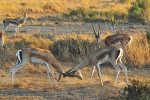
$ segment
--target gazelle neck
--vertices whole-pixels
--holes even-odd
[[[23,25],[26,21],[27,17],[25,15],[21,21],[21,22]]]
[[[62,66],[61,67],[61,63],[60,65],[57,61],[55,62],[54,63],[53,61],[52,66],[54,66],[54,67],[57,71],[61,73],[65,73],[65,72]]]

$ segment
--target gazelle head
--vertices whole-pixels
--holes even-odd
[[[26,18],[27,16],[27,14],[25,13],[23,14],[22,12],[21,15],[24,15],[22,16]]]
[[[99,23],[99,28],[97,34],[96,32],[93,25],[92,24],[93,31],[96,41],[96,43],[99,43],[100,39],[101,32],[100,31],[100,25]]]
[[[73,68],[68,71],[66,73],[63,74],[63,77],[69,76],[68,77],[75,77],[81,80],[83,79],[83,76],[81,76],[81,74],[78,75],[76,74],[77,71],[72,71]],[[72,71],[72,72],[71,71]],[[70,72],[71,72],[71,73]]]

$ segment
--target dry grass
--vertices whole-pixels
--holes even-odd
[[[92,49],[97,48],[97,45],[92,43],[95,41],[93,36],[90,34],[77,34],[73,33],[75,34],[62,35],[62,34],[55,35],[51,35],[45,34],[47,35],[41,34],[43,35],[35,34],[30,35],[28,34],[21,34],[16,36],[12,35],[7,36],[6,43],[7,43],[7,47],[4,52],[3,49],[0,49],[1,54],[0,57],[1,61],[0,62],[3,66],[8,65],[7,63],[9,63],[6,61],[10,61],[10,58],[13,61],[15,61],[15,52],[16,50],[28,47],[37,47],[45,49],[49,49],[48,48],[52,51],[53,51],[53,48],[50,49],[49,46],[50,48],[53,44],[58,43],[58,44],[54,46],[60,46],[58,41],[60,41],[60,43],[64,45],[61,49],[65,49],[65,50],[69,49],[69,44],[70,46],[72,45],[72,47],[75,43],[72,42],[78,42],[75,46],[79,46],[81,47],[76,47],[76,49],[78,48],[81,53],[86,46],[87,51],[87,55]],[[150,57],[149,49],[149,45],[146,39],[145,35],[139,34],[130,35],[133,37],[133,42],[130,47],[130,48],[127,49],[128,58],[127,59],[123,61],[130,67],[135,67],[137,68],[148,67],[150,63],[150,60],[149,55]],[[54,50],[58,51],[59,54],[64,53],[60,50],[56,50],[60,48],[59,47],[55,47]],[[66,51],[67,54],[71,53],[74,53],[72,52]],[[86,53],[83,53],[82,56],[85,56]],[[106,37],[105,33],[102,37]],[[81,43],[82,43],[82,45],[78,45]],[[76,61],[81,61],[77,58],[78,60]],[[66,60],[63,61],[67,61],[67,58]],[[74,39],[74,41],[71,40]],[[70,54],[71,57],[72,54]],[[84,57],[82,57],[83,60]],[[72,44],[70,43],[74,43]],[[65,46],[66,45],[66,48]]]
[[[9,84],[7,87],[4,82],[7,75],[7,72],[11,66],[15,65],[16,61],[15,53],[19,49],[30,47],[37,47],[45,49],[50,49],[51,46],[59,41],[64,43],[69,39],[74,39],[78,44],[85,40],[86,45],[90,45],[95,42],[93,35],[85,33],[83,34],[78,34],[74,33],[70,34],[62,34],[52,35],[48,33],[46,34],[36,34],[39,30],[35,30],[35,35],[34,33],[19,34],[16,36],[12,35],[8,35],[6,39],[7,48],[4,49],[0,48],[0,80],[1,80],[0,85],[0,99],[11,99],[20,100],[20,99],[24,100],[29,99],[35,100],[39,99],[41,100],[46,99],[50,99],[50,97],[53,99],[90,99],[88,98],[94,99],[101,99],[103,98],[107,100],[114,96],[118,96],[118,90],[125,86],[125,77],[122,71],[117,82],[118,86],[112,87],[114,77],[116,72],[112,65],[105,64],[102,68],[102,77],[105,86],[103,87],[99,85],[99,81],[96,73],[94,73],[93,81],[89,85],[89,79],[91,71],[91,68],[84,68],[82,71],[85,80],[80,81],[76,78],[70,78],[66,77],[61,80],[58,87],[55,87],[52,81],[49,84],[47,77],[45,68],[43,65],[39,65],[29,64],[24,67],[16,72],[15,83],[14,87],[11,86],[11,76],[9,79]],[[117,2],[113,2],[113,0],[40,0],[42,1],[36,0],[1,0],[0,5],[0,14],[1,12],[0,20],[1,20],[7,17],[20,17],[20,13],[25,12],[23,13],[28,13],[28,17],[35,19],[45,18],[45,16],[54,15],[62,13],[66,13],[72,10],[77,9],[82,7],[87,10],[91,9],[95,11],[115,11],[127,13],[127,12],[131,5],[129,3],[123,4]],[[130,47],[127,51],[128,55],[126,56],[129,58],[124,58],[123,61],[128,68],[129,81],[135,80],[144,81],[150,82],[149,73],[150,57],[149,59],[150,54],[150,50],[148,42],[146,41],[146,37],[142,34],[130,34],[133,38],[133,42]],[[82,57],[73,58],[74,60],[69,62],[68,58],[73,55],[68,51],[64,52],[60,51],[63,55],[67,55],[64,62],[59,61],[63,66],[66,71],[75,66],[86,56]],[[37,22],[43,25],[52,25],[48,22],[39,21]],[[96,48],[95,43],[89,50],[88,52],[93,49]],[[105,38],[109,33],[107,34],[103,34],[101,38]],[[33,21],[32,25],[37,23]],[[116,92],[112,94],[112,90]],[[80,49],[84,49],[83,47],[79,48]],[[105,93],[102,96],[101,93]],[[90,95],[94,96],[91,98]]]
[[[110,1],[112,0],[101,0],[103,1],[95,0],[61,0],[56,0],[58,1],[50,0],[41,0],[43,1],[35,0],[11,0],[7,1],[5,0],[1,0],[0,5],[0,14],[1,12],[0,20],[1,20],[7,17],[20,17],[20,13],[27,13],[29,18],[34,18],[36,19],[42,16],[58,14],[58,13],[62,13],[70,11],[81,7],[88,10],[89,9],[93,9],[97,11],[110,11],[111,8],[111,11],[127,12],[130,7],[130,4],[122,4],[115,2]]]

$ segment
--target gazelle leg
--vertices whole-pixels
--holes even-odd
[[[12,86],[14,86],[14,82],[15,72],[13,68],[12,73]]]
[[[4,25],[3,29],[4,33],[8,27],[8,26],[5,27]]]
[[[59,82],[60,81],[62,76],[61,73],[58,72],[57,82],[58,81]]]
[[[50,78],[49,73],[51,73],[51,71],[49,67],[49,64],[45,62],[46,67],[45,65],[46,69],[48,78],[49,83],[50,82]]]
[[[51,70],[49,64],[45,62],[47,72],[49,83],[50,81],[50,79],[49,72],[52,76],[52,78],[55,85],[58,86],[57,82],[55,81],[53,72]]]
[[[122,62],[120,58],[118,64],[121,68],[122,68],[124,73],[126,77],[126,84],[128,84],[128,77],[127,72],[127,68]]]
[[[79,69],[78,73],[81,78],[82,81],[83,77],[83,76],[80,70]]]
[[[100,64],[98,63],[96,67],[98,74],[99,79],[102,86],[103,86],[103,81],[102,83],[101,75]]]
[[[8,74],[5,81],[5,85],[8,85],[8,80],[11,73],[11,70],[9,70]]]
[[[18,31],[18,26],[15,30],[15,36]]]
[[[95,66],[93,66],[92,69],[92,73],[90,79],[89,83],[90,82],[91,83],[93,75],[95,70]]]
[[[120,73],[120,67],[116,64],[112,64],[116,70],[117,72],[115,77],[114,80],[113,86],[115,86],[116,82],[118,78],[118,76]]]
[[[19,28],[18,26],[17,32],[19,35]]]
[[[18,69],[22,67],[28,63],[28,61],[23,62],[25,61],[21,62],[20,62],[11,68],[10,69],[8,73],[8,76],[6,78],[6,86],[8,83],[8,79],[10,75],[11,72],[12,74],[12,87],[14,85],[14,81],[15,73]]]

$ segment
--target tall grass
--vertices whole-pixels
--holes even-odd
[[[98,0],[63,0],[28,0],[6,0],[1,0],[0,5],[0,14],[1,12],[0,20],[5,18],[8,17],[20,17],[20,13],[27,13],[29,18],[36,18],[36,19],[42,16],[53,15],[64,13],[66,13],[70,12],[79,8],[82,8],[88,10],[92,10],[100,12],[112,12],[117,11],[121,13],[125,13],[129,10],[127,8],[131,7],[130,6],[129,4],[121,4],[113,2],[105,2]],[[116,7],[117,5],[117,9]]]
[[[78,8],[78,9],[70,11],[67,15],[65,12],[64,16],[69,18],[75,21],[80,21],[78,20],[85,21],[98,21],[96,20],[103,21],[111,21],[111,17],[114,16],[117,21],[122,21],[120,20],[125,21],[126,21],[128,16],[128,14],[124,12],[114,11],[96,11],[88,9],[80,8]]]

